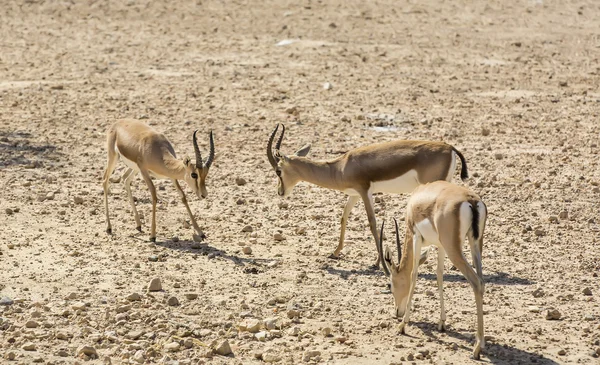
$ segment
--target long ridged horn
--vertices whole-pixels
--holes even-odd
[[[383,249],[383,236],[385,220],[384,221],[383,219],[382,224],[380,231],[378,246],[378,252],[380,261],[382,265],[383,270],[387,277],[388,276],[390,275],[389,267],[388,269],[387,263],[384,258]]]
[[[280,136],[277,142],[275,147],[276,151],[279,151],[281,146],[282,141],[284,137],[285,129],[285,125],[281,124],[282,128],[282,131]]]
[[[202,159],[200,150],[198,145],[197,140],[196,133],[197,135],[198,130],[195,130],[193,134],[193,144],[195,152],[195,156],[196,160],[195,162],[196,166],[197,167],[201,169],[202,167]]]
[[[399,237],[399,232],[397,220],[394,217],[396,236],[396,242],[398,253],[398,263],[399,265],[401,260],[402,254],[401,249],[401,245]]]
[[[205,164],[204,163],[204,167],[208,169],[211,166],[214,159],[215,152],[214,145],[213,134],[212,129],[209,134],[209,143],[210,145],[209,156]]]
[[[267,152],[267,156],[269,160],[270,163],[274,169],[277,167],[277,163],[276,159],[273,155],[273,151],[272,147],[273,141],[279,127],[279,123],[277,125],[271,134],[269,140],[268,139]]]

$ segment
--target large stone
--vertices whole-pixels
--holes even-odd
[[[226,356],[232,353],[232,351],[229,342],[226,340],[222,340],[216,344],[214,348],[214,352],[220,355],[225,356]]]
[[[76,351],[77,355],[85,355],[89,357],[97,357],[97,352],[95,348],[91,346],[79,346]]]
[[[160,278],[153,278],[150,282],[148,286],[148,291],[152,292],[161,291],[162,289],[162,284]]]

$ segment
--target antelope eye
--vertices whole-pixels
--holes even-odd
[[[277,176],[279,176],[280,178],[281,174],[281,171],[279,170],[274,171],[276,172]]]
[[[194,179],[197,179],[198,177],[197,173],[191,173],[191,177]]]

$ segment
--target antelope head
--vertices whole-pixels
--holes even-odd
[[[267,156],[271,165],[275,171],[278,177],[278,194],[281,196],[286,196],[290,194],[297,183],[303,179],[295,166],[295,162],[305,158],[305,156],[309,153],[311,146],[308,144],[304,146],[290,156],[284,155],[280,150],[285,131],[285,126],[281,123],[282,131],[273,149],[273,142],[279,127],[279,123],[269,137],[267,148]]]
[[[402,318],[406,311],[410,292],[411,280],[411,271],[408,265],[401,266],[400,264],[402,257],[401,245],[399,237],[398,226],[396,219],[394,218],[396,237],[396,242],[398,254],[398,262],[397,264],[393,262],[392,254],[388,246],[385,247],[385,253],[383,250],[383,231],[384,223],[383,221],[380,233],[379,250],[379,254],[384,256],[381,259],[384,271],[390,279],[391,285],[391,291],[394,298],[395,308],[395,313],[398,318]]]
[[[183,160],[186,170],[184,180],[196,195],[200,198],[206,198],[208,193],[205,184],[209,169],[214,159],[214,143],[212,130],[209,134],[209,155],[207,160],[203,164],[201,153],[198,144],[196,135],[198,131],[196,130],[193,134],[193,144],[195,152],[195,163],[193,163],[188,156]]]

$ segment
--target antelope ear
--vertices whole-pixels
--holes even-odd
[[[309,152],[311,148],[311,144],[307,144],[295,152],[295,154],[296,156],[305,157]]]
[[[384,255],[384,259],[388,265],[389,268],[391,268],[395,267],[394,263],[393,263],[391,251],[389,247],[387,245],[385,248]]]
[[[190,165],[191,161],[190,157],[189,156],[185,156],[183,160],[184,165],[187,167]]]

